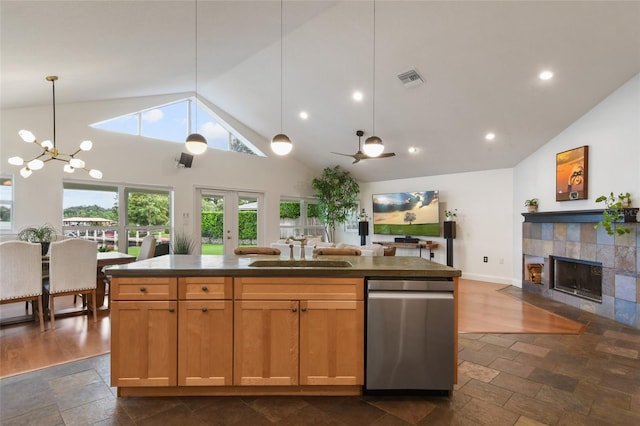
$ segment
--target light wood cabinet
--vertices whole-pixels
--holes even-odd
[[[364,343],[364,301],[325,301],[312,300],[300,302],[300,385],[363,385],[364,359],[363,347]]]
[[[178,386],[231,386],[233,381],[233,320],[232,277],[180,277],[179,282],[179,296],[178,355]]]
[[[127,301],[113,300],[111,308],[111,385],[119,387],[175,386],[177,374],[177,301]]]
[[[364,332],[363,280],[358,278],[241,278],[234,279],[234,290],[237,299],[249,299],[235,301],[234,385],[363,385]],[[290,300],[295,295],[298,300]]]

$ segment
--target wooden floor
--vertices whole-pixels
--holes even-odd
[[[71,361],[106,353],[110,351],[110,322],[107,312],[100,312],[97,324],[85,315],[56,319],[56,330],[50,330],[50,323],[46,321],[46,332],[40,333],[37,323],[29,323],[1,327],[0,332],[0,377],[5,377]],[[499,290],[508,286],[477,281],[460,280],[459,314],[459,333],[535,333],[558,334],[578,334],[582,332],[583,325],[521,301]],[[24,302],[13,304],[0,306],[0,318],[24,314]],[[56,299],[56,308],[73,307],[73,297]]]

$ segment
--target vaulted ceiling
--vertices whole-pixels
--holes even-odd
[[[543,145],[640,71],[640,2],[540,1],[283,1],[283,41],[281,53],[280,1],[267,1],[9,1],[0,1],[1,47],[1,104],[3,109],[49,104],[50,87],[43,77],[54,74],[60,76],[56,93],[58,104],[195,91],[195,13],[197,5],[198,94],[264,137],[256,144],[266,148],[271,137],[281,130],[280,102],[282,93],[282,130],[294,140],[293,157],[315,169],[339,164],[363,182],[511,167]],[[330,152],[354,153],[358,147],[357,129],[370,133],[374,131],[397,156],[351,164],[351,159]],[[424,78],[424,83],[407,89],[396,76],[413,68]],[[554,78],[546,82],[537,78],[543,69],[553,70]],[[362,90],[365,99],[358,103],[351,98],[353,90]],[[497,135],[491,143],[484,138],[488,131]],[[298,118],[302,109],[310,114],[308,120]],[[282,92],[280,85],[282,52]]]

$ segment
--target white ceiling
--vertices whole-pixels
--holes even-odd
[[[283,129],[295,143],[292,155],[314,169],[340,164],[363,182],[511,167],[551,139],[640,70],[640,2],[586,1],[551,2],[523,1],[380,1],[375,2],[375,63],[374,67],[373,1],[283,1],[282,77]],[[1,47],[1,108],[14,108],[50,104],[50,85],[43,77],[58,74],[56,97],[58,104],[195,91],[195,1],[8,1],[0,1]],[[216,1],[198,0],[198,94],[262,136],[262,147],[280,130],[280,1]],[[385,141],[386,150],[396,152],[396,157],[364,161],[352,166],[350,158],[338,156],[330,152],[354,153],[357,147],[356,129],[371,135],[374,119],[372,93],[375,86],[375,133]],[[407,89],[396,76],[413,67],[425,78],[425,84]],[[542,83],[536,76],[544,67],[554,70],[554,80]],[[361,104],[349,98],[355,88],[366,94]],[[483,138],[488,130],[497,133],[495,141],[488,143]],[[304,108],[311,117],[305,122],[297,115]],[[415,156],[406,152],[410,145],[420,149]]]

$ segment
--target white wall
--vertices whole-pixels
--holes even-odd
[[[638,74],[534,153],[514,167],[513,226],[514,243],[512,258],[522,259],[522,236],[521,231],[523,204],[526,199],[539,198],[540,202],[539,211],[559,211],[593,209],[602,209],[604,205],[594,202],[598,196],[611,193],[630,192],[632,196],[632,205],[640,206],[640,74]],[[588,200],[555,202],[555,157],[557,153],[585,145],[589,146],[588,181]],[[521,285],[521,262],[517,260],[513,265],[513,285]]]
[[[200,203],[194,197],[196,187],[204,187],[265,192],[266,222],[265,243],[279,239],[279,196],[308,196],[313,193],[310,184],[315,173],[291,156],[279,157],[271,154],[266,140],[262,140],[249,129],[241,129],[268,157],[261,157],[209,149],[207,153],[195,157],[191,169],[176,169],[174,159],[184,151],[182,144],[168,142],[128,135],[121,135],[91,128],[88,124],[179,99],[186,95],[172,95],[79,104],[56,104],[57,146],[61,152],[73,152],[82,140],[89,139],[95,143],[92,151],[81,154],[88,167],[100,169],[104,176],[101,182],[166,186],[175,189],[175,208],[176,226],[182,227],[182,213],[188,213],[192,219]],[[52,124],[51,105],[2,111],[0,158],[0,172],[15,175],[14,201],[14,233],[24,227],[48,222],[59,228],[62,216],[62,190],[63,178],[95,183],[86,173],[80,170],[71,175],[62,172],[62,164],[48,164],[25,180],[19,174],[19,167],[8,165],[7,158],[17,155],[27,158],[40,154],[36,146],[22,142],[17,133],[21,128],[30,129],[40,141],[52,137]],[[193,229],[193,220],[185,231]]]
[[[511,283],[513,227],[512,201],[513,191],[512,185],[513,179],[512,168],[486,171],[434,176],[361,184],[360,204],[370,216],[372,214],[372,194],[389,192],[439,190],[441,211],[439,216],[444,220],[443,210],[459,209],[456,221],[457,237],[453,240],[454,258],[454,267],[462,270],[465,278],[504,283]],[[439,243],[439,247],[435,251],[434,261],[446,265],[446,239],[439,237],[420,237]],[[360,241],[357,234],[341,232],[337,237],[337,241],[347,241],[357,245]],[[392,240],[395,236],[371,235],[366,242]],[[488,257],[489,263],[482,262],[484,256]],[[423,257],[428,257],[428,251],[423,251]],[[402,253],[417,255],[417,252]]]

